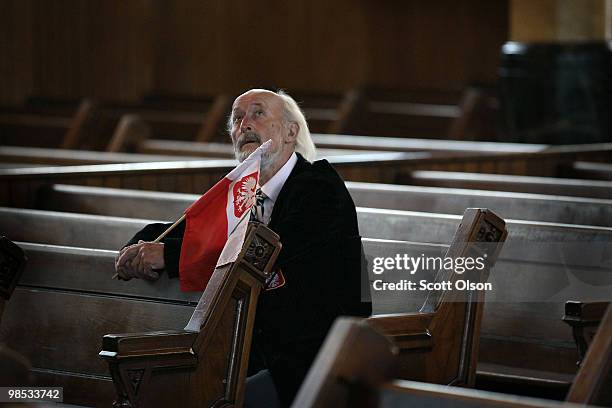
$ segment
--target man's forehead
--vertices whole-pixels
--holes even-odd
[[[280,97],[273,92],[264,90],[253,91],[253,90],[245,93],[236,98],[233,104],[232,110],[245,109],[252,105],[259,105],[265,107],[272,106],[280,102]]]

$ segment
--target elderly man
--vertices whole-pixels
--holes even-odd
[[[360,275],[362,252],[354,204],[341,178],[326,160],[311,162],[316,154],[305,119],[296,102],[285,93],[254,89],[243,94],[234,101],[228,126],[237,159],[241,161],[267,140],[272,140],[272,146],[262,158],[260,180],[264,201],[260,219],[279,235],[283,246],[275,266],[279,270],[278,279],[259,296],[250,358],[246,397],[246,405],[274,406],[277,393],[281,406],[290,405],[333,321],[339,315],[370,315],[370,306],[360,302]],[[160,243],[149,243],[168,226],[154,223],[141,230],[120,253],[116,263],[117,272],[124,279],[135,277],[154,280],[162,269],[171,277],[177,277],[181,242],[184,226],[177,228]]]

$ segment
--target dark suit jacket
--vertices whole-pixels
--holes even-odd
[[[273,290],[263,291],[259,297],[249,367],[249,376],[266,367],[271,372],[283,404],[290,405],[335,318],[341,315],[368,316],[371,312],[370,304],[360,303],[360,279],[363,253],[358,228],[355,207],[342,179],[325,159],[310,164],[298,154],[298,160],[277,198],[268,226],[279,235],[283,246],[275,266],[281,269],[286,281],[286,285]],[[181,226],[164,239],[166,269],[170,276],[177,276],[181,242],[184,226]],[[166,228],[167,224],[152,224],[140,231],[129,243],[153,239]]]

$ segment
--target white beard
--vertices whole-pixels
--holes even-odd
[[[281,153],[280,149],[274,150],[276,151],[271,151],[271,149],[267,149],[269,150],[263,154],[262,153],[260,166],[262,172],[269,170],[278,159],[280,157]],[[249,152],[245,151],[239,151],[236,149],[234,149],[235,157],[239,162],[243,162],[250,154]]]
[[[271,169],[281,155],[281,150],[279,149],[272,151],[269,149],[266,153],[262,154],[261,160],[260,167],[261,172],[265,172]]]

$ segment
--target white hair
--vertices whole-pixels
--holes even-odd
[[[284,107],[283,111],[286,121],[294,122],[299,126],[299,131],[296,140],[295,151],[301,154],[307,161],[312,162],[316,157],[316,148],[311,136],[305,116],[296,101],[283,90],[279,90],[276,94],[284,101]]]
[[[293,122],[297,124],[299,128],[296,138],[295,151],[303,156],[307,161],[311,162],[315,160],[316,156],[316,148],[312,139],[305,116],[297,103],[292,97],[282,90],[276,92],[263,89],[251,89],[245,93],[256,92],[267,92],[272,93],[280,97],[283,102],[283,114],[285,122]],[[231,135],[233,126],[231,114],[227,122],[227,130]]]

